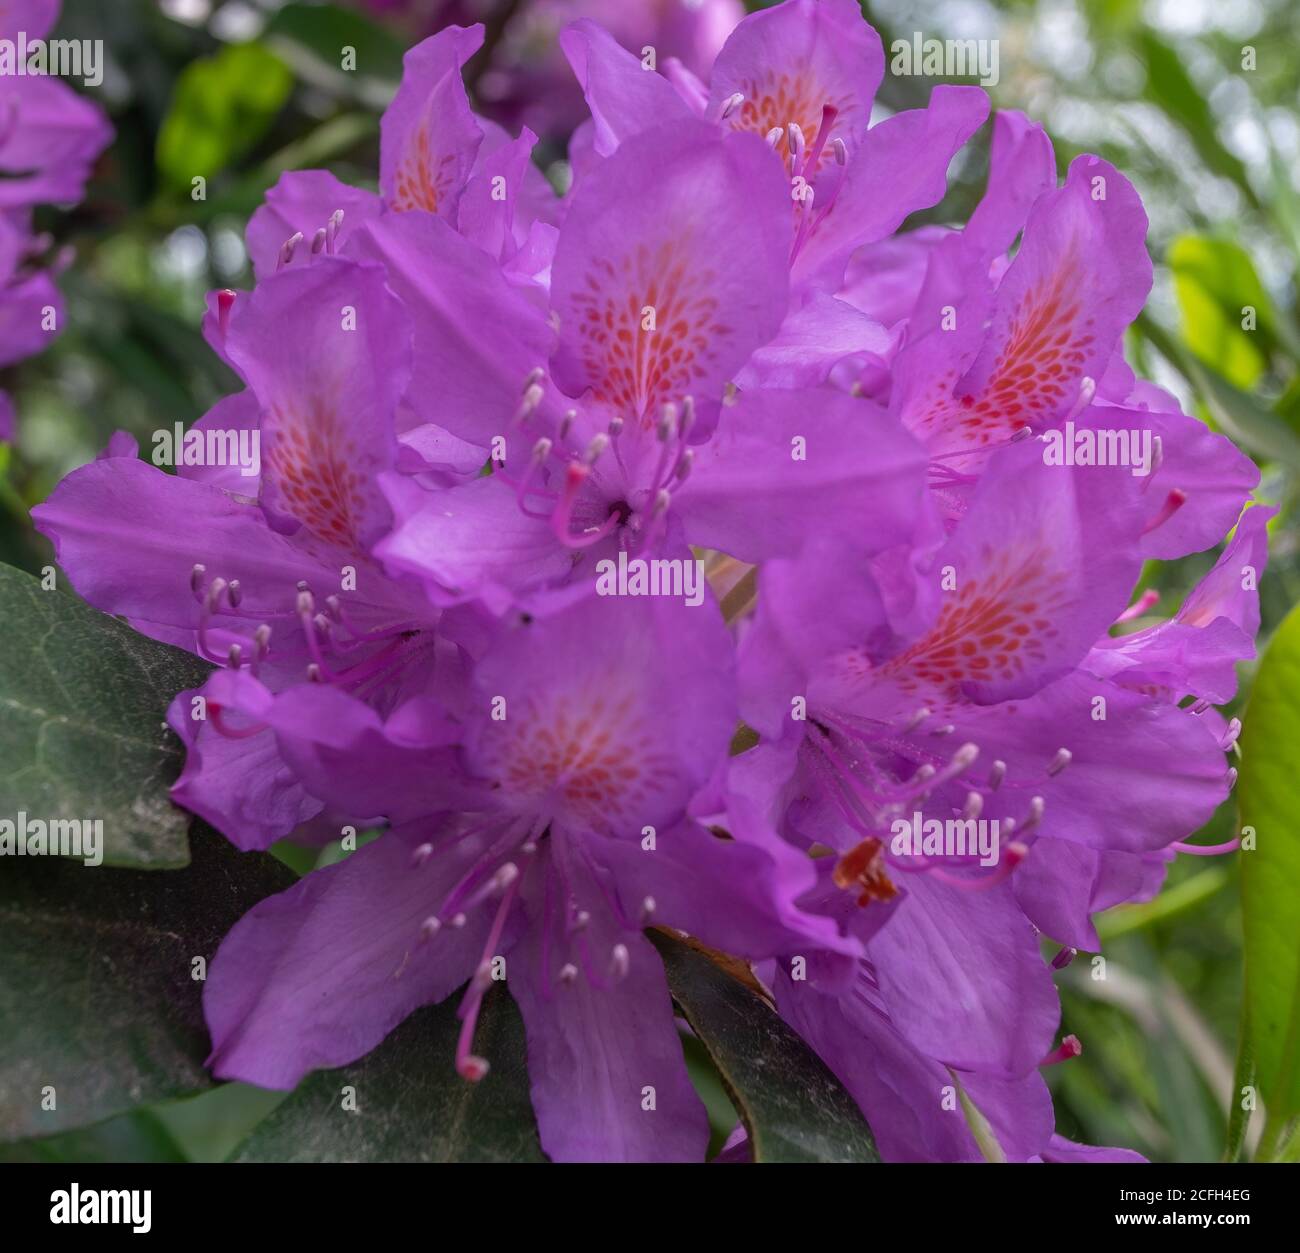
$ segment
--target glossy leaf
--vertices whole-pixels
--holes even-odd
[[[505,989],[497,986],[487,992],[475,1032],[475,1048],[491,1060],[489,1073],[476,1084],[462,1079],[455,1068],[459,994],[414,1013],[366,1057],[348,1067],[311,1074],[253,1133],[234,1155],[234,1161],[421,1162],[544,1162],[530,1100],[522,1018]]]
[[[876,1162],[879,1158],[871,1131],[853,1099],[821,1060],[754,989],[724,969],[707,953],[660,930],[649,934],[661,952],[673,998],[716,1065],[747,1130],[755,1162]]]
[[[195,979],[195,958],[210,962],[223,936],[252,904],[294,882],[293,873],[265,853],[240,853],[215,831],[195,823],[192,864],[172,873],[88,867],[67,858],[3,858],[0,875],[0,1016],[6,1035],[0,1055],[0,1142],[47,1136],[92,1124],[139,1106],[189,1093],[212,1085],[203,1064],[210,1047],[201,1007],[202,981]]]
[[[1295,768],[1295,747],[1300,737],[1300,609],[1292,611],[1277,631],[1260,664],[1246,716],[1242,745],[1243,758],[1238,793],[1243,832],[1253,831],[1256,849],[1241,853],[1245,964],[1245,1018],[1259,1091],[1268,1113],[1267,1127],[1278,1134],[1284,1121],[1300,1112],[1300,911],[1296,907],[1297,886],[1300,882],[1300,831],[1294,816],[1300,812],[1300,775]],[[1260,1152],[1268,1154],[1268,1130]]]
[[[186,832],[191,817],[171,803],[167,793],[182,764],[182,746],[163,721],[174,693],[201,684],[211,668],[189,654],[142,636],[117,620],[58,590],[43,590],[41,582],[20,571],[0,565],[0,712],[0,819],[16,822],[20,813],[39,820],[102,820],[104,864],[145,868],[175,868],[189,862]]]

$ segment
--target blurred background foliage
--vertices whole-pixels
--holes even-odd
[[[73,257],[61,280],[70,311],[64,333],[46,353],[3,373],[18,415],[17,445],[0,448],[0,560],[36,571],[50,556],[26,515],[66,472],[93,457],[119,427],[148,443],[151,431],[197,418],[236,382],[199,335],[207,291],[251,285],[242,228],[265,191],[287,169],[326,165],[345,181],[373,188],[378,162],[378,114],[397,85],[403,49],[437,24],[439,13],[488,23],[488,44],[467,75],[485,106],[484,76],[517,4],[504,0],[463,0],[454,6],[396,0],[327,4],[233,0],[65,0],[59,35],[105,40],[108,69],[96,96],[118,132],[80,206],[39,211],[37,224]],[[1062,171],[1078,151],[1099,152],[1135,181],[1151,218],[1149,245],[1156,264],[1156,289],[1128,344],[1135,368],[1179,396],[1185,410],[1232,435],[1262,466],[1261,498],[1281,506],[1262,594],[1262,647],[1300,595],[1293,504],[1300,459],[1300,77],[1294,0],[865,0],[864,9],[883,37],[998,38],[1000,81],[991,91],[995,104],[1024,110],[1051,130]],[[1049,1069],[1061,1134],[1088,1142],[1129,1146],[1157,1160],[1216,1160],[1224,1150],[1242,987],[1242,932],[1237,858],[1179,858],[1156,902],[1114,910],[1102,920],[1108,978],[1094,981],[1085,957],[1062,974],[1063,1028],[1083,1042],[1083,1057]],[[220,1159],[281,1097],[230,1084],[196,1098],[21,1149],[47,1158]],[[948,198],[916,221],[961,222],[982,192],[988,153],[978,143],[955,161]],[[1167,613],[1213,562],[1213,553],[1150,568],[1146,577]],[[878,108],[884,112],[921,104],[935,80],[886,76]],[[536,157],[558,187],[565,181],[564,134],[545,134]],[[698,1064],[719,1135],[735,1122],[725,1096]],[[1229,804],[1197,842],[1231,839],[1238,820]],[[339,48],[358,49],[356,73],[339,70]],[[206,179],[206,199],[191,198],[194,176]],[[1243,307],[1256,309],[1256,329],[1242,329]]]

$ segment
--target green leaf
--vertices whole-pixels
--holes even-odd
[[[1212,172],[1232,180],[1255,209],[1262,208],[1241,161],[1227,149],[1218,136],[1217,120],[1208,103],[1186,69],[1183,57],[1148,27],[1139,33],[1136,46],[1146,65],[1147,77],[1145,95],[1185,132],[1201,159]]]
[[[1283,341],[1294,350],[1295,333],[1282,319],[1258,277],[1248,253],[1233,242],[1185,234],[1174,241],[1167,253],[1182,318],[1182,337],[1194,354],[1239,388],[1253,388],[1267,367],[1269,350]],[[1256,311],[1257,328],[1251,332],[1241,327],[1246,306]]]
[[[1281,462],[1292,468],[1300,468],[1300,439],[1281,417],[1248,393],[1234,386],[1195,356],[1145,312],[1138,315],[1137,324],[1142,332],[1165,358],[1189,380],[1219,428],[1235,441],[1257,456]]]
[[[857,1105],[824,1063],[758,994],[698,948],[655,929],[648,933],[662,954],[672,997],[714,1062],[747,1129],[756,1162],[877,1162],[879,1158],[872,1134]]]
[[[170,873],[88,867],[64,858],[4,858],[0,865],[0,1018],[6,1032],[0,1057],[0,1142],[47,1136],[92,1124],[136,1107],[209,1087],[212,1082],[203,1065],[210,1048],[201,1008],[202,983],[192,978],[196,956],[210,962],[222,938],[252,904],[294,883],[294,874],[264,853],[240,853],[214,831],[196,822],[192,839],[193,861],[186,869]],[[52,1087],[55,1109],[41,1108]]]
[[[75,1164],[107,1162],[122,1163],[184,1162],[188,1159],[160,1121],[149,1110],[138,1110],[106,1121],[98,1125],[40,1139],[28,1140],[10,1145],[0,1145],[0,1163],[62,1163]]]
[[[1300,810],[1300,775],[1295,768],[1295,745],[1300,739],[1300,608],[1293,610],[1280,626],[1260,663],[1245,720],[1238,799],[1243,827],[1253,827],[1257,848],[1241,853],[1245,955],[1244,1030],[1248,1032],[1260,1093],[1268,1118],[1260,1152],[1266,1156],[1286,1120],[1300,1113],[1300,911],[1296,907],[1297,886],[1300,882],[1300,830],[1295,819]]]
[[[234,1161],[419,1162],[544,1162],[530,1100],[523,1022],[507,991],[496,984],[485,995],[475,1035],[476,1049],[490,1059],[491,1069],[478,1084],[461,1079],[453,1065],[458,1034],[457,995],[413,1014],[367,1056],[352,1066],[311,1074],[253,1133],[234,1155]],[[344,1107],[344,1087],[355,1089],[355,1111]]]
[[[182,766],[182,746],[163,724],[166,708],[176,692],[201,685],[211,668],[189,654],[138,634],[122,623],[61,592],[43,590],[40,581],[10,567],[0,566],[0,749],[0,819],[14,820],[19,812],[40,820],[90,819],[103,821],[103,857],[106,864],[156,869],[184,866],[190,857],[185,833],[191,817],[170,802],[167,791]]]
[[[333,4],[289,3],[277,12],[266,29],[265,38],[303,79],[324,90],[345,94],[382,109],[393,96],[402,74],[403,47],[395,37],[363,16]],[[344,49],[354,49],[354,68],[344,68]]]
[[[186,67],[177,80],[171,104],[157,137],[156,163],[164,181],[175,190],[189,192],[194,177],[212,178],[253,148],[265,134],[287,100],[293,85],[293,75],[281,60],[260,43],[228,45],[213,57],[198,59]]]

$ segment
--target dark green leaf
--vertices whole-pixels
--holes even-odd
[[[649,933],[662,954],[672,996],[714,1062],[747,1129],[755,1161],[806,1162],[875,1162],[879,1160],[872,1134],[856,1104],[823,1062],[759,995],[701,951],[659,930]]]
[[[235,1154],[235,1161],[490,1161],[499,1162],[544,1161],[530,1101],[522,1018],[506,991],[496,985],[486,993],[475,1035],[476,1048],[490,1059],[491,1069],[478,1084],[461,1080],[453,1064],[460,1023],[456,1015],[459,995],[414,1013],[368,1056],[348,1067],[312,1074],[261,1124]],[[355,1089],[355,1111],[344,1108],[344,1087]]]
[[[40,1139],[28,1140],[10,1145],[0,1145],[0,1162],[56,1163],[141,1162],[183,1162],[188,1160],[161,1122],[149,1110],[138,1110],[106,1121],[98,1125]]]
[[[210,1045],[201,1010],[202,983],[192,978],[196,956],[210,962],[222,937],[253,903],[294,883],[293,873],[265,853],[240,853],[214,831],[196,822],[192,839],[193,861],[185,870],[167,873],[87,867],[70,859],[6,857],[0,865],[0,1009],[5,1046],[0,1053],[0,1142],[45,1136],[89,1125],[130,1109],[205,1088],[213,1082],[202,1066]],[[55,1109],[42,1109],[46,1088],[54,1088]]]
[[[403,47],[393,36],[361,15],[333,4],[290,3],[275,13],[264,36],[302,78],[323,89],[348,94],[381,109],[391,97],[401,77]],[[344,49],[354,50],[353,68],[344,68]]]
[[[44,591],[39,581],[10,567],[0,566],[0,733],[0,819],[13,820],[20,811],[35,819],[102,819],[105,863],[156,869],[184,866],[189,856],[185,833],[190,817],[170,802],[167,791],[182,766],[181,744],[163,725],[166,708],[176,692],[200,685],[211,668],[189,654],[139,635],[121,622],[55,590]]]
[[[1266,1156],[1286,1120],[1300,1112],[1300,911],[1296,907],[1297,886],[1300,882],[1300,832],[1295,817],[1300,811],[1300,776],[1295,767],[1295,747],[1300,737],[1300,609],[1292,610],[1274,636],[1260,664],[1246,716],[1238,797],[1243,828],[1253,828],[1257,848],[1241,853],[1245,952],[1245,1020],[1259,1088],[1269,1118],[1260,1152]]]

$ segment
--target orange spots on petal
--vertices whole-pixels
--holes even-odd
[[[1071,251],[1047,280],[1023,294],[987,383],[980,396],[953,397],[942,381],[936,384],[929,393],[919,416],[908,424],[923,437],[946,436],[945,446],[974,448],[1007,439],[1018,430],[1059,414],[1075,397],[1088,349],[1094,341],[1091,318],[1083,318],[1081,269]]]
[[[429,124],[426,119],[410,138],[396,171],[392,207],[399,211],[418,209],[436,213],[439,205],[449,192],[455,171],[455,153],[435,154],[430,143]]]
[[[710,374],[719,338],[732,332],[712,291],[718,276],[710,267],[691,264],[688,246],[678,239],[667,239],[655,245],[640,244],[619,259],[593,258],[583,286],[574,296],[583,362],[592,381],[593,398],[629,416],[653,419],[662,403],[679,400]]]
[[[823,107],[829,104],[838,111],[836,123],[819,158],[819,168],[834,157],[829,140],[852,124],[859,105],[851,95],[835,96],[823,86],[807,62],[782,72],[769,69],[760,79],[746,78],[739,87],[746,100],[729,118],[731,129],[754,133],[764,138],[775,126],[783,129],[792,121],[799,126],[807,143],[811,145],[821,125]],[[775,149],[785,162],[790,156],[787,137],[783,134]]]
[[[1065,605],[1068,597],[1062,573],[1051,564],[1045,549],[1026,549],[996,556],[977,578],[969,578],[945,603],[931,632],[879,667],[879,673],[895,680],[904,690],[932,692],[953,700],[961,697],[961,685],[970,681],[1004,681],[1013,679],[1048,659],[1047,643],[1059,633],[1050,616]]]
[[[317,537],[337,546],[357,548],[359,524],[364,514],[366,477],[362,458],[352,439],[344,433],[338,414],[327,402],[317,399],[291,407],[280,405],[270,411],[275,438],[264,458],[268,475],[281,493],[283,507]]]
[[[671,760],[656,748],[657,737],[643,725],[642,704],[631,695],[607,684],[583,693],[529,697],[523,709],[512,708],[502,744],[492,746],[489,767],[506,794],[532,805],[558,802],[568,812],[601,831],[622,821],[634,823],[658,790],[672,782],[675,774]]]

